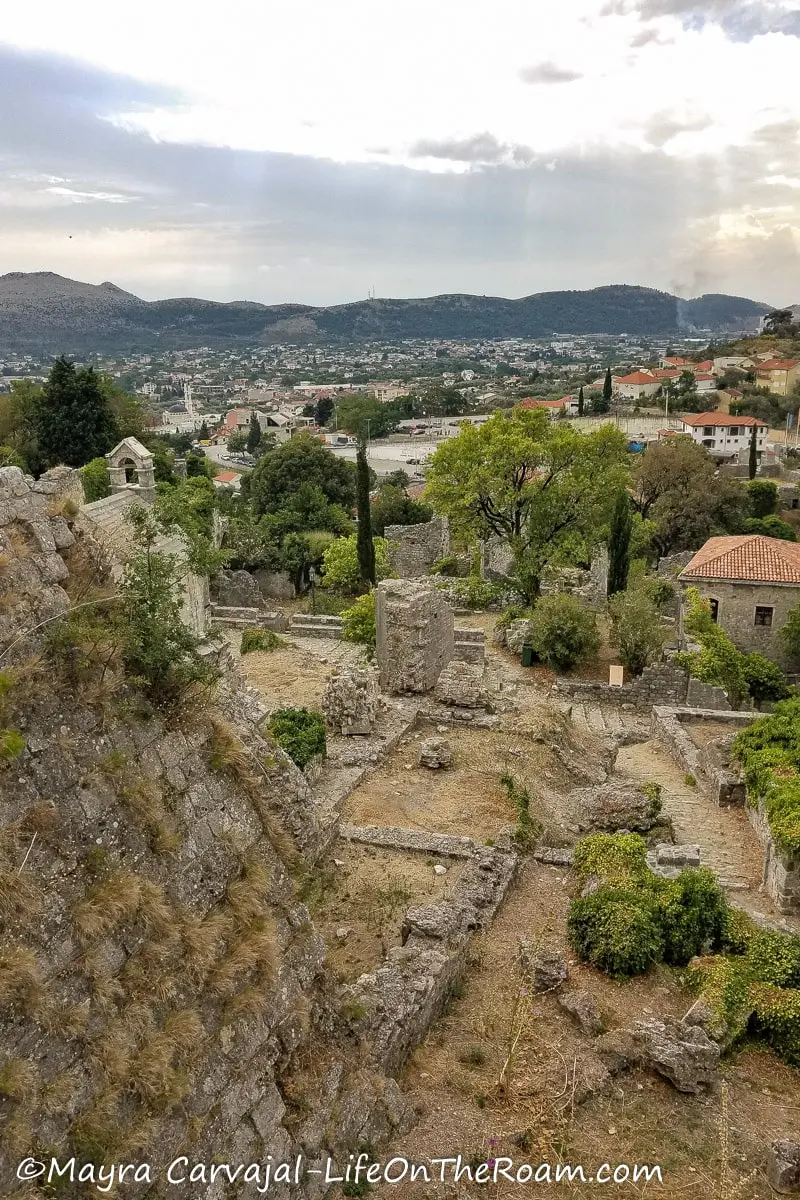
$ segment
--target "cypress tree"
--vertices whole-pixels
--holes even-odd
[[[611,406],[613,391],[611,372],[610,367],[608,367],[605,375],[603,387],[603,397],[604,411],[609,411]]]
[[[93,368],[76,369],[75,365],[62,356],[55,361],[36,405],[35,423],[38,442],[45,467],[61,464],[78,468],[106,454],[120,438],[117,423],[103,392],[99,378]]]
[[[757,447],[757,442],[758,426],[756,422],[752,428],[751,438],[749,452],[749,479],[752,480],[756,477],[758,464]]]
[[[251,412],[250,423],[246,444],[247,450],[250,454],[255,454],[261,442],[262,434],[261,427],[255,412]]]
[[[370,473],[363,441],[357,450],[357,477],[356,481],[358,524],[357,531],[357,549],[360,575],[364,583],[374,585],[376,581],[375,553],[372,533],[370,503]]]
[[[626,589],[627,585],[631,554],[631,541],[633,521],[632,509],[628,493],[623,489],[618,494],[612,516],[608,541],[609,564],[607,594],[611,596]]]
[[[582,385],[579,389],[578,398],[578,416],[581,417],[584,415],[584,391]]]

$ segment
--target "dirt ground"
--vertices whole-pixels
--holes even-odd
[[[661,1165],[663,1184],[625,1184],[607,1189],[617,1197],[699,1197],[722,1200],[762,1200],[773,1195],[761,1171],[767,1146],[774,1137],[795,1135],[800,1123],[800,1073],[782,1064],[768,1051],[753,1047],[738,1052],[722,1066],[727,1095],[682,1096],[660,1079],[638,1072],[616,1078],[608,1094],[595,1094],[580,1104],[581,1090],[593,1071],[591,1044],[551,995],[525,996],[516,961],[519,934],[566,950],[571,964],[567,989],[582,988],[594,995],[608,1029],[628,1024],[639,1015],[684,1015],[693,998],[681,985],[679,972],[662,967],[646,976],[620,984],[574,961],[565,942],[565,918],[573,883],[567,874],[530,862],[491,929],[477,942],[461,992],[412,1057],[401,1081],[420,1117],[414,1129],[380,1155],[386,1161],[394,1152],[419,1162],[441,1155],[461,1155],[473,1164],[508,1154],[515,1162],[583,1164],[588,1178],[601,1162]],[[554,1184],[538,1189],[503,1181],[488,1187],[433,1182],[405,1183],[382,1190],[397,1200],[486,1194],[496,1197],[536,1194],[585,1198],[606,1192],[592,1183]],[[727,1191],[719,1185],[728,1168]]]
[[[328,949],[328,965],[340,982],[350,982],[379,965],[390,948],[401,944],[401,919],[409,905],[436,902],[444,898],[459,879],[463,865],[460,861],[337,842],[331,858],[307,876],[301,888],[300,897],[307,903],[312,918]],[[436,863],[447,868],[443,875],[434,871]]]
[[[701,750],[712,741],[736,731],[737,727],[732,727],[730,723],[722,721],[705,721],[703,722],[684,722],[683,727],[696,747]]]
[[[259,691],[268,705],[276,708],[285,706],[319,708],[327,679],[335,667],[343,663],[356,662],[359,658],[358,647],[338,641],[308,638],[292,640],[286,637],[286,646],[267,652],[252,652],[238,658],[238,669],[247,682]],[[240,635],[235,631],[231,638],[234,651],[238,655]]]

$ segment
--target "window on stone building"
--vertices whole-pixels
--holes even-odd
[[[703,427],[703,437],[713,437],[714,433],[714,427]]]
[[[772,625],[774,608],[769,606],[756,606],[755,611],[754,625],[768,627]]]
[[[716,598],[709,598],[710,614],[713,621],[716,622],[718,618],[718,613],[719,603]]]

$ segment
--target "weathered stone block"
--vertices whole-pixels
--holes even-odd
[[[377,653],[381,690],[392,694],[425,692],[433,689],[443,669],[452,657],[454,641],[452,610],[430,580],[422,579],[394,579],[381,581],[376,590]]]

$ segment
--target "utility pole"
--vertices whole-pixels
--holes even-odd
[[[366,453],[369,457],[370,445],[370,429],[371,419],[366,419],[367,433],[367,440]]]

